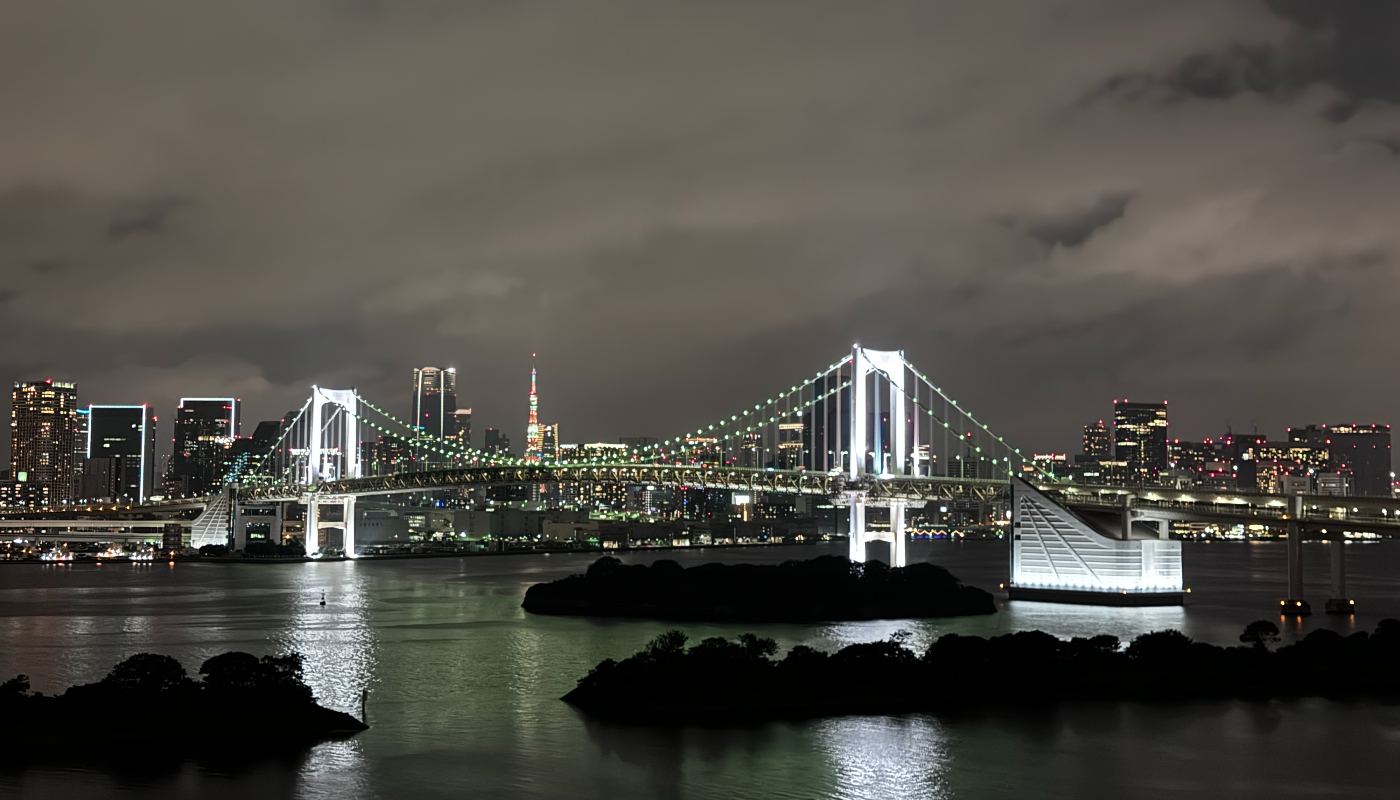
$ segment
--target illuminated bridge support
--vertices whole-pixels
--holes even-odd
[[[321,506],[328,504],[343,506],[342,538],[342,547],[345,558],[355,558],[356,538],[356,496],[332,496],[310,494],[306,500],[306,522],[305,547],[308,556],[316,557],[328,544],[322,536],[320,525]]]
[[[1331,595],[1325,605],[1325,612],[1331,614],[1355,614],[1355,601],[1348,596],[1346,584],[1345,567],[1345,536],[1340,530],[1331,535],[1329,546],[1331,553]]]
[[[1310,606],[1304,596],[1302,554],[1302,544],[1303,532],[1301,520],[1303,513],[1303,497],[1299,495],[1289,498],[1290,513],[1286,523],[1286,562],[1288,594],[1280,603],[1281,613],[1288,616],[1306,616],[1311,614]]]
[[[909,501],[898,499],[878,501],[878,505],[887,506],[889,510],[889,532],[870,532],[866,527],[866,508],[871,504],[863,492],[848,492],[847,498],[850,511],[849,558],[855,562],[867,561],[866,546],[873,541],[888,541],[890,545],[890,567],[903,567],[907,565],[907,535],[905,527],[905,517]]]
[[[1139,606],[1184,604],[1180,542],[1161,540],[1160,529],[1149,536],[1138,537],[1129,529],[1122,530],[1120,539],[1097,531],[1081,518],[1021,479],[1012,481],[1011,599],[1084,604]]]

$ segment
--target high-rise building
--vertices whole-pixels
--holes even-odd
[[[457,438],[457,401],[455,368],[420,367],[413,370],[414,384],[411,411],[413,423],[418,429],[418,435],[423,441],[415,443],[412,449],[415,460],[424,467],[438,466],[447,459],[435,451],[443,449],[436,441]]]
[[[77,393],[76,384],[47,380],[40,382],[16,382],[12,393],[11,454],[10,481],[32,485],[22,494],[27,505],[57,505],[72,498],[77,418]]]
[[[541,441],[541,459],[548,461],[556,461],[559,457],[559,425],[555,424],[544,424],[539,426]]]
[[[762,434],[754,432],[746,432],[740,437],[738,467],[755,469],[763,467],[763,447]]]
[[[87,454],[87,469],[84,478],[85,493],[91,498],[112,497],[142,504],[152,495],[156,468],[154,453],[156,420],[145,404],[124,406],[89,406],[90,415]]]
[[[538,419],[538,398],[536,386],[536,370],[532,367],[531,376],[531,386],[529,394],[529,409],[524,460],[530,462],[538,462],[542,456],[543,440]]]
[[[468,449],[472,447],[472,408],[457,409],[452,415],[452,422],[450,427],[453,432],[448,438],[455,442],[461,448]]]
[[[203,496],[217,492],[230,468],[231,449],[241,430],[240,400],[236,398],[181,398],[176,411],[170,472],[173,485],[178,485],[186,496]]]
[[[88,435],[90,412],[85,408],[77,408],[75,414],[73,467],[69,480],[70,488],[69,499],[77,499],[81,497],[81,483],[86,461],[86,447]]]
[[[487,453],[493,454],[508,455],[510,452],[510,441],[508,436],[504,432],[489,426],[484,433],[484,445],[483,450]]]
[[[1099,420],[1084,426],[1083,441],[1083,453],[1091,459],[1101,461],[1112,460],[1112,438],[1108,429],[1103,420]]]
[[[1114,437],[1114,453],[1117,460],[1125,462],[1128,474],[1126,479],[1131,483],[1153,483],[1164,470],[1168,469],[1168,432],[1167,403],[1133,403],[1126,399],[1115,400]]]
[[[1350,477],[1349,485],[1352,493],[1359,496],[1386,497],[1391,496],[1391,455],[1390,426],[1382,424],[1335,424],[1321,426],[1320,434],[1329,456],[1329,470]],[[1290,439],[1294,432],[1290,428]]]
[[[693,464],[708,466],[719,466],[721,462],[721,454],[718,439],[714,437],[686,436],[684,443],[684,449],[677,459],[677,463]]]
[[[804,424],[800,422],[783,422],[778,425],[778,468],[790,470],[798,469],[804,466],[803,452],[804,446]]]
[[[410,464],[412,457],[409,447],[397,438],[380,434],[376,442],[368,443],[365,449],[366,458],[365,475],[380,476],[413,471]]]

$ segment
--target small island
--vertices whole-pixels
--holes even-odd
[[[940,617],[996,613],[996,604],[990,592],[964,585],[943,567],[922,563],[892,569],[880,562],[855,563],[841,556],[825,556],[803,561],[791,561],[778,565],[730,565],[714,563],[686,568],[671,560],[659,560],[650,566],[625,564],[613,557],[601,557],[588,568],[588,573],[530,587],[521,606],[535,614],[624,617],[699,621],[798,622]]]
[[[1253,622],[1240,637],[1244,646],[1224,647],[1195,642],[1174,629],[1143,634],[1122,649],[1116,636],[1062,639],[1035,630],[988,638],[947,633],[920,655],[906,646],[907,632],[883,641],[852,644],[832,654],[797,645],[778,661],[774,640],[743,634],[733,641],[711,637],[687,648],[687,635],[674,629],[657,637],[641,651],[619,663],[610,659],[596,666],[564,699],[590,716],[609,721],[651,724],[729,724],[852,714],[885,714],[1002,706],[1018,707],[1057,701],[1173,701],[1208,699],[1319,696],[1344,698],[1400,696],[1400,621],[1387,619],[1373,633],[1359,632],[1346,637],[1329,630],[1314,630],[1298,643],[1273,650],[1268,646],[1278,640],[1278,627],[1267,621]]]
[[[139,752],[160,757],[196,756],[209,753],[264,754],[303,748],[322,741],[350,736],[369,727],[351,715],[318,706],[304,681],[301,655],[255,657],[243,652],[229,652],[206,660],[199,670],[202,680],[192,680],[178,661],[168,656],[142,653],[122,661],[100,682],[72,687],[56,697],[30,691],[29,680],[23,674],[0,684],[0,745],[8,759],[35,757],[75,762],[118,754]]]

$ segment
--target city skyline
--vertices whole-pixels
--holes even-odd
[[[1038,448],[1028,447],[1023,448],[1024,452],[1056,453],[1069,454],[1087,452],[1082,448],[1084,428],[1074,425],[1074,419],[1097,419],[1099,423],[1105,423],[1111,450],[1115,449],[1111,440],[1115,433],[1114,414],[1109,413],[1097,418],[1093,410],[1085,414],[1071,415],[1070,423],[1062,428],[1046,426],[1041,427],[1031,439],[1055,442],[1051,446]],[[470,406],[457,410],[458,400],[455,393],[455,367],[441,369],[434,367],[412,367],[415,386],[419,385],[420,373],[426,370],[451,376],[451,401],[442,403],[438,413],[446,412],[444,420],[433,423],[442,431],[433,435],[447,434],[454,441],[460,441],[456,425],[461,424],[468,426],[462,433],[470,435],[473,411]],[[208,400],[204,398],[182,397],[162,424],[159,409],[155,404],[144,403],[153,409],[156,459],[161,460],[171,457],[176,451],[174,441],[180,434],[173,427],[180,416],[182,404],[188,400]],[[1182,441],[1198,442],[1218,439],[1231,433],[1242,435],[1257,433],[1263,436],[1278,435],[1278,428],[1265,428],[1256,422],[1247,429],[1238,429],[1226,418],[1222,427],[1212,430],[1208,428],[1184,433],[1175,421],[1167,438]],[[594,438],[559,438],[557,431],[559,423],[538,423],[541,431],[546,427],[553,427],[556,446],[567,443],[578,444],[593,442],[615,442],[639,436],[637,431],[628,429]],[[500,426],[490,425],[491,430],[500,430],[513,442],[529,450],[529,419],[522,425],[512,425],[507,418]],[[0,444],[0,461],[9,464],[11,442],[8,436]],[[244,405],[242,398],[226,398],[233,403],[235,416],[234,429],[241,418]],[[410,402],[405,418],[414,417],[421,406],[415,393],[415,400]],[[642,439],[658,439],[677,432],[662,430],[659,436],[649,431],[642,435]],[[1291,418],[1281,427],[1284,436],[1301,420],[1297,418]],[[1130,401],[1126,398],[1113,398],[1106,407],[1110,413],[1118,404],[1126,404]],[[532,368],[532,389],[530,393],[530,416],[533,416],[536,401],[533,386],[535,376]],[[78,410],[85,412],[90,405],[113,405],[99,403],[89,404],[84,394],[79,401]],[[40,384],[54,379],[49,378],[37,381],[14,381],[14,387],[29,384]],[[469,440],[462,445],[485,449],[485,442]],[[1348,424],[1335,421],[1319,423],[1325,425],[1350,424],[1376,424],[1376,421],[1360,423],[1354,420]],[[82,390],[75,381],[58,381],[59,385],[72,385],[77,390]],[[567,417],[571,416],[566,409],[550,412]],[[271,414],[263,419],[275,419],[283,415]],[[531,353],[530,363],[536,363],[536,354]],[[1318,420],[1332,419],[1332,417],[1325,416],[1312,418]],[[372,443],[372,438],[365,438],[366,448]],[[1197,418],[1209,416],[1205,413],[1196,413]],[[578,427],[597,428],[583,423]],[[1182,410],[1179,404],[1173,409],[1178,412]],[[525,450],[520,450],[517,455],[525,455]],[[511,414],[507,412],[501,416],[509,418]],[[1389,421],[1379,423],[1389,425]],[[462,403],[470,402],[463,398]],[[1135,406],[1145,404],[1131,403]],[[479,415],[476,420],[483,421]]]

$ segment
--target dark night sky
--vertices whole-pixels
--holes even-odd
[[[235,393],[246,400],[245,425],[301,405],[310,384],[348,386],[403,412],[414,364],[456,365],[478,431],[492,424],[523,440],[530,352],[539,350],[543,418],[562,423],[565,441],[675,434],[767,397],[833,361],[854,342],[903,349],[955,397],[1023,449],[1073,449],[1082,423],[1111,413],[1111,398],[1171,399],[1174,434],[1184,438],[1318,421],[1394,421],[1394,343],[1400,215],[1400,3],[1383,0],[984,0],[979,2],[561,3],[376,0],[0,0],[0,378],[77,380],[83,402],[153,402],[167,419],[178,396]]]

